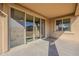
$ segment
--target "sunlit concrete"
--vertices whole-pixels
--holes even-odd
[[[54,42],[51,41],[51,42],[47,40],[40,40],[42,39],[31,42],[27,44],[21,45],[11,49],[11,50],[1,55],[4,56],[58,56],[58,53],[56,48]]]
[[[48,50],[49,42],[44,40],[37,40],[32,42],[31,42],[27,44],[21,45],[14,48],[10,49],[10,51],[3,54],[2,55],[16,56],[47,56],[48,54]]]

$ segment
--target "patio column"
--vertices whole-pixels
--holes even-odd
[[[1,34],[0,39],[0,46],[1,50],[0,48],[1,52],[1,53],[6,52],[8,49],[8,24],[7,20],[8,20],[6,12],[4,10],[8,11],[4,8],[6,8],[6,5],[3,5],[3,10],[0,10],[0,36]]]
[[[6,14],[5,16],[1,10],[0,11],[0,53],[7,51],[7,27],[6,24],[7,26],[6,19]]]

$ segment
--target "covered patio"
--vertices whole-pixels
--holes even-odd
[[[15,47],[11,49],[8,52],[1,54],[1,56],[78,56],[79,55],[79,51],[78,50],[79,50],[79,47],[78,47],[79,43],[71,43],[67,41],[64,41],[64,40],[57,40],[57,41],[55,41],[56,39],[53,38],[53,39],[52,38],[44,39],[43,41],[41,38],[40,40],[33,41],[26,45],[26,44],[20,45],[20,46]],[[54,40],[52,41],[52,40]],[[66,43],[68,43],[66,44]],[[72,46],[70,47],[70,46]],[[52,40],[51,39],[52,39]]]
[[[1,27],[0,40],[0,55],[7,56],[5,55],[12,56],[22,56],[20,55],[25,56],[75,56],[73,55],[78,56],[79,54],[79,45],[78,47],[79,43],[79,4],[74,3],[60,4],[59,3],[53,4],[49,3],[51,4],[31,4],[29,3],[25,4],[21,3],[17,4],[13,3],[14,4],[7,4],[3,3],[5,4],[0,4],[1,8],[0,13],[1,17],[0,15],[0,24],[1,22],[0,27]]]

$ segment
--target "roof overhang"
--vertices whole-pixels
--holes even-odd
[[[23,7],[27,8],[32,11],[39,14],[40,15],[41,15],[47,18],[53,18],[62,16],[67,15],[73,15],[75,11],[76,7],[77,4],[73,3],[20,3],[20,5],[25,6]]]

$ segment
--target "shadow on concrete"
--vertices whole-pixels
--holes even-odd
[[[59,56],[56,46],[54,42],[56,41],[56,38],[48,38],[43,40],[49,41],[48,52],[48,56]]]
[[[48,56],[59,56],[57,49],[54,43],[49,42],[48,54]]]

